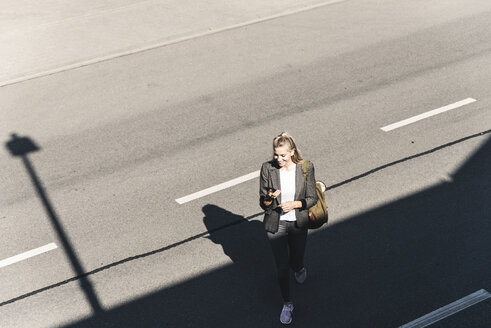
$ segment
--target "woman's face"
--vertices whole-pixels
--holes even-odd
[[[289,145],[284,145],[274,149],[274,158],[278,163],[279,166],[282,167],[288,166],[293,163],[292,158],[294,154],[294,150],[290,149]]]

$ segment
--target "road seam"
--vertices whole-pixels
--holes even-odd
[[[330,186],[325,190],[330,190],[352,182],[359,179],[367,176],[384,169],[416,158],[421,157],[452,146],[470,139],[485,135],[491,133],[491,130],[487,130],[482,132],[471,135],[454,141],[434,148],[427,151],[410,156],[378,167],[366,172],[359,175]]]
[[[78,62],[73,64],[62,66],[57,68],[20,77],[0,82],[0,87],[6,86],[23,82],[34,79],[56,74],[107,61],[163,47],[203,37],[244,27],[296,14],[335,4],[348,1],[350,0],[331,0],[322,3],[301,8],[289,10],[276,14],[224,27],[210,30],[205,32],[198,33],[183,37],[157,43],[147,46],[95,58],[85,61]]]

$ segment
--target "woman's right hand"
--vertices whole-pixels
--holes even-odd
[[[267,194],[264,199],[264,204],[267,206],[271,205],[272,201],[280,195],[281,191],[282,190],[279,190],[273,191],[273,189],[269,189]]]
[[[269,189],[268,192],[268,197],[274,199],[278,197],[280,195],[281,191],[282,190],[277,190],[273,192],[273,189]]]

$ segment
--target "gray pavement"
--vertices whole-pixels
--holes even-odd
[[[201,2],[168,0],[164,2],[155,0],[130,1],[126,0],[114,0],[102,2],[89,0],[68,5],[64,2],[57,0],[41,3],[23,2],[7,0],[2,3],[5,15],[0,23],[0,39],[2,44],[0,55],[4,64],[0,70],[0,82],[1,86],[95,63],[189,39],[216,32],[248,22],[261,21],[270,17],[314,6],[337,2],[341,0],[322,1],[316,0],[251,1],[245,2],[234,0],[225,3],[215,0],[206,0]]]
[[[59,249],[0,269],[0,325],[8,327],[101,326],[193,327],[198,326],[277,326],[281,301],[275,285],[273,261],[262,229],[257,201],[257,179],[179,206],[174,199],[255,171],[270,155],[271,138],[285,129],[296,137],[304,155],[315,163],[317,177],[327,182],[331,219],[328,227],[310,234],[308,250],[309,282],[296,290],[297,307],[293,325],[305,327],[397,327],[482,288],[491,291],[489,252],[489,180],[490,78],[491,4],[487,1],[455,1],[451,3],[350,0],[149,50],[34,79],[0,87],[1,113],[0,127],[6,145],[13,133],[29,138],[41,148],[25,157],[44,192],[44,203],[22,159],[11,157],[6,146],[0,150],[0,231],[0,260],[54,241]],[[477,102],[385,134],[380,127],[469,97]],[[292,7],[275,7],[274,1],[268,9],[256,4],[232,22],[217,21],[217,29],[255,17],[278,14]],[[488,316],[484,302],[472,311],[460,314],[469,316],[469,322],[485,322]],[[81,60],[67,53],[53,67]],[[23,67],[11,66],[10,76],[27,74]],[[141,47],[139,42],[129,40],[128,49]],[[96,15],[112,11],[94,7]],[[217,3],[206,10],[220,13]],[[45,23],[58,20],[47,14]],[[31,68],[45,70],[44,64]]]

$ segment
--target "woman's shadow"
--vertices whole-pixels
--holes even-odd
[[[208,239],[222,246],[224,252],[237,266],[249,268],[265,262],[265,258],[270,258],[270,252],[264,228],[261,222],[239,215],[233,213],[215,205],[207,204],[202,209],[204,216],[203,221],[209,234]]]
[[[257,214],[247,218],[233,213],[215,205],[207,204],[202,209],[204,216],[203,221],[208,231],[209,235],[208,239],[222,246],[223,252],[234,262],[230,272],[229,270],[230,278],[234,282],[234,289],[243,289],[243,294],[252,297],[274,302],[275,289],[276,283],[274,262],[262,221],[250,220],[263,214]]]

